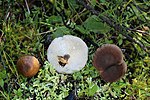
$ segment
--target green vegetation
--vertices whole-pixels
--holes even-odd
[[[150,4],[149,0],[131,0],[127,1],[123,0],[75,0],[19,0],[21,1],[13,0],[2,0],[0,3],[0,100],[13,100],[38,99],[58,100],[65,99],[72,91],[76,92],[77,99],[94,100],[114,100],[118,99],[133,100],[150,100],[150,29],[147,27],[150,27]],[[70,34],[82,38],[87,44],[89,48],[89,59],[87,64],[82,70],[71,75],[65,75],[57,73],[47,61],[46,56],[46,51],[48,46],[53,39],[59,36],[65,35],[66,34]],[[124,54],[124,58],[128,66],[127,74],[122,79],[113,83],[107,83],[99,78],[99,74],[93,66],[92,63],[93,54],[98,47],[106,43],[115,44],[121,48]],[[17,72],[16,65],[17,59],[24,55],[33,55],[38,58],[41,64],[41,68],[37,75],[31,78],[25,78]]]

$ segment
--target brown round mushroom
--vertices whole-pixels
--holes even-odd
[[[40,65],[38,59],[33,56],[23,56],[19,58],[17,62],[17,68],[20,73],[26,77],[31,77],[35,75],[36,75],[36,74],[38,71],[40,67]]]
[[[124,76],[127,69],[127,65],[125,63],[123,59],[123,54],[120,48],[117,46],[113,44],[106,44],[97,49],[97,51],[95,53],[93,60],[93,64],[96,69],[100,72],[101,78],[107,82],[114,82],[118,80]]]

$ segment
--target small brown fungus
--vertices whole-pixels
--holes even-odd
[[[117,46],[113,44],[106,44],[97,49],[97,51],[95,53],[93,60],[93,64],[96,69],[100,72],[101,78],[107,82],[114,82],[118,80],[124,76],[127,69],[127,66],[123,59],[123,54],[120,48]]]
[[[38,71],[40,67],[40,65],[38,59],[33,56],[23,56],[19,58],[17,62],[17,68],[20,73],[24,76],[27,77],[31,77],[35,75]]]

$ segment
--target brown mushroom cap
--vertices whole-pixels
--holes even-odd
[[[106,44],[97,49],[97,51],[95,53],[93,60],[93,64],[96,69],[100,72],[101,76],[105,81],[110,82],[116,81],[123,76],[126,70],[124,69],[126,69],[126,65],[123,59],[123,54],[120,48],[117,46],[113,44]]]
[[[24,57],[20,57],[17,62],[17,68],[20,73],[26,77],[31,77],[35,75],[38,71],[40,66],[38,59],[33,56],[22,56]]]
[[[121,63],[123,64],[117,65],[112,66],[106,70],[102,72],[100,72],[101,76],[101,78],[107,82],[113,82],[117,81],[124,76],[127,69],[127,66],[125,62]]]

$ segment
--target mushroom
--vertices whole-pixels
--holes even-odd
[[[62,73],[70,74],[77,71],[81,70],[85,65],[87,61],[88,57],[88,48],[86,44],[83,40],[78,37],[70,35],[64,35],[63,37],[59,37],[54,39],[49,46],[47,52],[47,58],[48,60],[56,70],[57,72]]]
[[[32,76],[36,75],[37,71],[38,72],[40,65],[38,59],[33,56],[23,56],[19,58],[17,62],[17,68],[20,73],[26,77],[32,77]]]
[[[94,55],[93,60],[93,64],[96,69],[100,72],[101,78],[107,82],[114,82],[118,80],[124,76],[127,69],[127,66],[124,60],[123,59],[123,54],[120,48],[117,46],[113,44],[106,44],[104,45],[97,49],[97,50]]]

